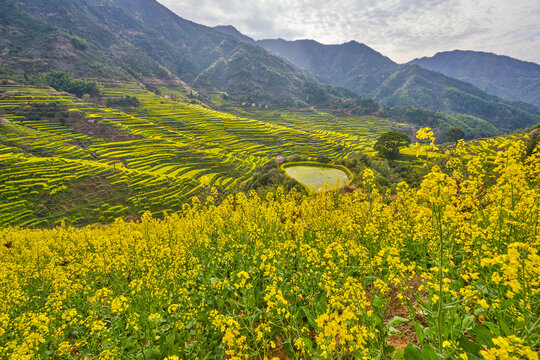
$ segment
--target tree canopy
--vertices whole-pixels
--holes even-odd
[[[46,78],[48,85],[54,88],[59,91],[65,91],[73,94],[79,97],[85,94],[96,95],[99,91],[97,83],[92,81],[88,81],[76,79],[70,74],[65,72],[59,71],[52,71]]]
[[[400,149],[409,145],[411,141],[408,136],[404,133],[396,131],[388,131],[379,136],[376,143],[375,142],[374,148],[380,155],[389,159],[395,159],[399,154]]]
[[[464,131],[458,128],[452,128],[446,132],[447,139],[450,141],[456,142],[457,143],[459,139],[464,139],[465,135]]]

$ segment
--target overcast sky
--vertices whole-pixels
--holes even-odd
[[[398,62],[406,62],[416,57],[431,56],[437,52],[456,49],[486,51],[540,63],[540,0],[343,0],[339,1],[317,0],[259,0],[253,1],[231,0],[157,0],[182,17],[208,26],[223,25],[233,25],[241,32],[256,39],[280,37],[287,40],[313,39],[326,44],[335,44],[355,40],[371,47]]]

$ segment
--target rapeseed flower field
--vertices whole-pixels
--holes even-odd
[[[307,195],[279,190],[260,199],[255,193],[231,195],[217,203],[217,190],[205,199],[184,206],[183,211],[156,220],[147,212],[139,222],[117,221],[112,225],[75,228],[64,225],[51,229],[3,228],[0,232],[0,359],[285,359],[537,359],[540,342],[540,219],[540,155],[536,152],[525,158],[523,138],[515,136],[466,144],[462,142],[431,169],[417,189],[400,183],[396,196],[379,191],[368,168],[363,175],[363,189],[348,193],[330,192]]]

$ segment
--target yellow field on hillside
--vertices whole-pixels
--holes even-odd
[[[0,231],[0,357],[7,359],[57,358],[62,359],[263,359],[267,358],[294,359],[538,359],[540,304],[540,219],[540,154],[524,157],[524,142],[518,136],[461,145],[445,155],[444,165],[434,167],[417,190],[401,184],[396,197],[378,192],[370,169],[363,173],[363,190],[344,194],[329,192],[307,196],[279,191],[262,199],[255,195],[232,195],[217,205],[213,196],[185,207],[182,215],[172,214],[159,221],[146,214],[139,223],[117,221],[113,225],[78,228],[63,226],[48,230],[8,228]]]

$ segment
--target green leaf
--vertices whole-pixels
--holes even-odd
[[[189,321],[188,322],[186,325],[186,329],[191,329],[197,322],[197,320],[195,319],[193,319]]]
[[[254,295],[253,292],[249,297],[248,301],[248,305],[251,307],[255,307],[256,305],[257,300]]]
[[[374,295],[373,299],[372,300],[372,304],[375,309],[380,310],[384,309],[385,303],[385,299],[382,297],[378,295]]]
[[[485,324],[495,336],[501,336],[501,331],[499,327],[495,324],[491,322],[484,322],[484,326]]]
[[[513,331],[512,331],[510,326],[503,320],[501,320],[500,323],[501,330],[504,335],[504,336],[508,336],[513,334]]]
[[[395,317],[391,318],[386,326],[389,327],[399,326],[403,324],[404,323],[409,321],[409,319],[397,316],[393,316]]]
[[[388,335],[393,335],[401,333],[401,331],[392,326],[388,327],[388,326],[386,327]]]
[[[461,348],[463,348],[467,353],[477,355],[481,349],[481,347],[477,344],[468,339],[467,336],[463,335],[459,338],[458,342]]]
[[[417,347],[411,344],[410,344],[405,348],[404,357],[405,360],[438,360],[439,358],[436,353],[431,347],[425,346],[421,350]]]
[[[405,348],[404,353],[404,359],[407,360],[415,360],[422,359],[422,354],[420,350],[415,346],[411,344],[410,344]]]
[[[385,352],[385,353],[389,354],[387,353],[392,353],[396,350],[395,346],[385,344],[384,346]]]
[[[222,308],[224,304],[224,302],[223,298],[219,298],[216,302],[217,302],[217,306],[218,308]]]
[[[477,343],[480,345],[485,345],[489,347],[493,346],[493,344],[491,340],[493,337],[493,335],[488,328],[481,326],[476,326],[473,331],[476,337]]]
[[[417,339],[419,344],[423,344],[424,338],[425,337],[424,332],[424,327],[420,324],[416,322],[414,324],[414,328],[416,333]]]
[[[308,338],[304,338],[303,340],[306,347],[312,351],[313,349],[313,345],[312,341]]]
[[[422,359],[429,360],[439,360],[439,357],[433,348],[426,346],[424,346],[422,350]]]
[[[470,315],[466,315],[462,321],[463,327],[465,330],[469,330],[473,328],[475,323],[474,318]]]
[[[372,324],[377,325],[382,324],[383,321],[381,317],[377,315],[373,315],[371,318],[371,320]]]
[[[308,308],[304,306],[302,306],[301,309],[305,315],[308,320],[308,321],[313,328],[317,329],[318,327],[313,316],[310,312]]]
[[[404,350],[402,349],[398,350],[397,350],[391,355],[391,359],[394,360],[403,360],[404,358]]]

